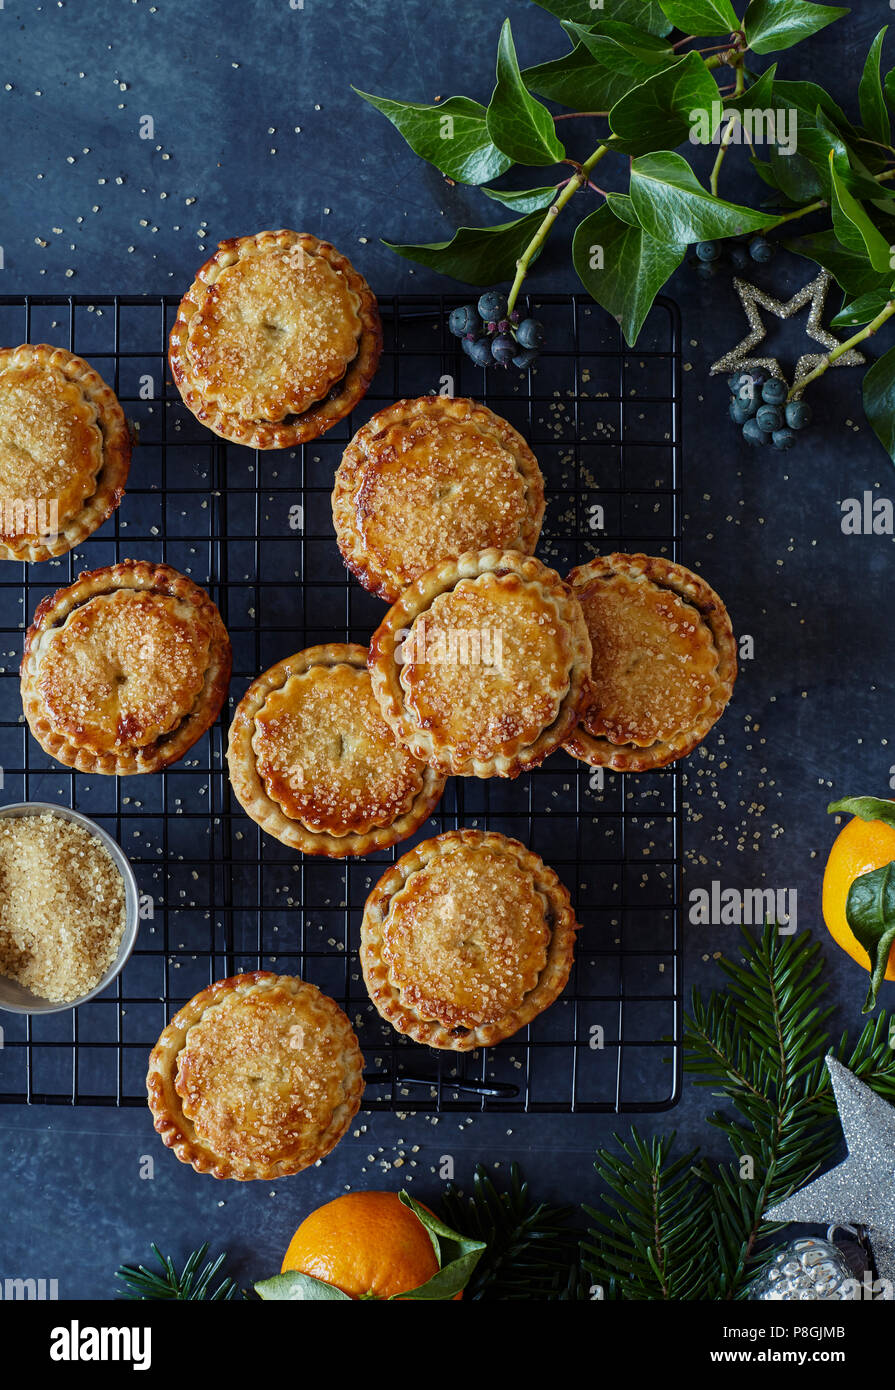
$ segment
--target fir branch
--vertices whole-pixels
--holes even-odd
[[[441,1203],[446,1221],[465,1236],[486,1242],[486,1249],[463,1295],[466,1300],[495,1300],[541,1299],[567,1301],[587,1297],[577,1258],[578,1232],[568,1224],[575,1208],[534,1204],[517,1163],[511,1166],[509,1187],[500,1193],[486,1169],[480,1163],[475,1169],[472,1194],[465,1196],[452,1184]]]
[[[154,1242],[151,1248],[161,1268],[161,1273],[143,1266],[120,1266],[114,1276],[126,1286],[121,1298],[131,1300],[228,1301],[240,1297],[240,1290],[233,1278],[225,1277],[213,1290],[212,1285],[227,1259],[226,1251],[203,1265],[209,1248],[207,1242],[192,1252],[179,1273],[170,1256],[164,1256]]]

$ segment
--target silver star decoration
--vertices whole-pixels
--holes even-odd
[[[840,341],[823,327],[821,319],[832,277],[824,270],[815,279],[804,286],[786,303],[777,299],[750,283],[735,277],[733,282],[750,326],[750,331],[744,339],[711,366],[710,374],[761,366],[773,376],[785,381],[784,374],[776,358],[751,356],[752,349],[765,339],[767,331],[759,312],[760,308],[784,321],[810,303],[806,334],[830,351],[840,346]],[[801,356],[797,361],[793,383],[794,388],[818,365],[825,360],[825,354],[809,353]],[[853,348],[832,363],[833,367],[864,364],[865,358]],[[796,391],[793,399],[798,399],[802,392]]]
[[[848,1149],[848,1159],[765,1213],[770,1220],[866,1227],[879,1279],[888,1281],[887,1298],[893,1299],[895,1287],[895,1110],[830,1054],[826,1060]]]

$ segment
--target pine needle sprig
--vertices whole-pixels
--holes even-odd
[[[121,1298],[132,1300],[154,1300],[227,1301],[240,1297],[240,1288],[232,1278],[224,1277],[216,1287],[212,1286],[227,1259],[226,1251],[213,1261],[205,1262],[209,1246],[207,1242],[192,1252],[179,1273],[171,1257],[163,1255],[156,1244],[150,1246],[162,1272],[148,1269],[144,1265],[119,1267],[114,1276],[126,1286]]]
[[[511,1165],[509,1185],[500,1192],[484,1165],[476,1164],[471,1195],[465,1196],[453,1185],[447,1190],[441,1205],[446,1221],[463,1235],[486,1243],[486,1248],[464,1293],[464,1299],[477,1301],[535,1299],[570,1301],[588,1297],[577,1259],[578,1231],[568,1224],[576,1208],[534,1203],[518,1164]]]
[[[593,1224],[582,1244],[582,1260],[594,1283],[602,1286],[604,1298],[621,1297],[642,1300],[687,1299],[705,1296],[704,1245],[712,1233],[710,1189],[694,1180],[695,1152],[671,1160],[674,1138],[657,1138],[648,1143],[632,1128],[630,1145],[617,1139],[622,1154],[603,1149],[598,1152],[595,1165],[607,1188],[601,1197],[606,1210],[583,1208]]]
[[[733,1155],[732,1162],[712,1162],[695,1154],[670,1162],[671,1141],[655,1140],[648,1146],[633,1130],[631,1146],[620,1144],[621,1154],[603,1148],[596,1156],[596,1167],[606,1183],[605,1212],[587,1211],[593,1224],[584,1243],[584,1264],[611,1297],[630,1299],[744,1298],[751,1282],[776,1252],[773,1241],[781,1226],[764,1220],[764,1211],[806,1183],[835,1158],[843,1140],[824,1057],[832,1048],[827,1028],[833,1009],[823,1001],[827,988],[822,950],[807,934],[785,938],[770,924],[757,938],[744,929],[741,958],[720,961],[726,988],[703,995],[694,990],[684,1028],[685,1067],[696,1084],[710,1088],[719,1105],[707,1120],[725,1136]],[[895,1053],[892,1046],[893,1026],[884,1014],[866,1025],[854,1044],[845,1033],[832,1050],[856,1075],[888,1100],[895,1102]]]

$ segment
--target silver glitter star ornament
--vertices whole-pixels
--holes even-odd
[[[711,374],[761,366],[773,376],[785,381],[785,376],[776,358],[751,356],[753,348],[765,339],[767,332],[759,310],[763,310],[784,321],[810,303],[806,333],[830,352],[841,345],[839,340],[824,328],[821,322],[827,293],[833,278],[824,270],[815,279],[804,286],[788,301],[784,303],[750,283],[735,277],[733,283],[750,326],[750,331],[743,340],[710,367]],[[825,354],[810,353],[801,355],[796,364],[793,386],[797,387],[812,370],[824,360]],[[865,358],[854,349],[850,349],[833,363],[833,367],[864,364]],[[794,398],[802,394],[797,389]]]
[[[826,1058],[849,1158],[764,1214],[770,1220],[866,1227],[879,1279],[887,1282],[883,1297],[895,1299],[895,1109],[875,1093],[830,1054]]]

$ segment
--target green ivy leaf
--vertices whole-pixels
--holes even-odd
[[[669,245],[654,239],[638,225],[629,199],[613,194],[612,206],[602,206],[584,218],[574,233],[572,252],[574,266],[585,288],[598,303],[617,319],[629,346],[634,344],[656,295],[684,258],[686,244]],[[626,215],[622,221],[616,213],[625,205]],[[600,248],[601,258],[595,255],[595,248]],[[601,265],[593,265],[596,259],[601,259]]]
[[[891,139],[891,125],[881,82],[880,65],[882,45],[888,26],[884,26],[875,37],[868,54],[858,88],[858,94],[861,117],[869,137],[887,146]]]
[[[874,362],[863,378],[863,398],[865,413],[870,424],[891,459],[895,463],[895,346]]]
[[[556,197],[558,190],[556,184],[525,190],[503,190],[484,187],[480,190],[488,197],[519,213],[526,213],[546,209]]]
[[[868,1014],[876,1005],[878,991],[884,980],[892,947],[895,942],[895,861],[859,876],[851,883],[846,902],[846,918],[856,939],[867,953],[871,966],[870,986],[862,1011]]]
[[[440,1270],[422,1285],[407,1293],[392,1297],[401,1301],[440,1301],[452,1299],[464,1289],[487,1246],[484,1242],[465,1237],[451,1228],[402,1190],[399,1194],[399,1200],[415,1214],[427,1230],[440,1265]]]
[[[827,805],[827,814],[850,814],[866,821],[881,821],[895,828],[895,801],[867,796],[842,798]]]
[[[493,144],[513,161],[532,166],[556,164],[565,157],[564,147],[556,136],[553,119],[548,110],[529,93],[522,79],[513,41],[509,19],[502,26],[498,47],[497,68],[497,83],[486,114],[487,131]]]
[[[316,1278],[298,1271],[289,1271],[256,1283],[254,1287],[260,1298],[266,1301],[353,1301],[349,1295],[336,1287]]]
[[[609,120],[619,149],[633,156],[678,146],[696,130],[690,117],[693,112],[704,113],[706,122],[705,139],[699,143],[707,143],[719,125],[722,107],[716,83],[699,54],[691,53],[670,67],[656,74],[629,92],[611,108]]]
[[[824,28],[832,22],[850,12],[847,8],[812,3],[808,0],[751,0],[745,15],[743,25],[749,46],[755,53],[764,54],[787,49]]]
[[[588,26],[592,26],[602,21],[611,12],[612,20],[622,21],[659,37],[669,34],[673,26],[664,14],[658,0],[605,0],[601,3],[592,4],[590,0],[535,0],[535,3],[561,20],[568,20]]]
[[[891,296],[890,288],[883,287],[862,295],[848,303],[831,320],[831,327],[853,327],[865,325],[877,316],[887,304]]]
[[[880,274],[892,269],[891,262],[892,253],[889,244],[873,223],[862,205],[848,189],[842,176],[843,157],[830,150],[830,161],[832,188],[831,206],[834,230],[840,242],[851,251],[859,253],[863,247],[872,266]]]
[[[606,111],[623,95],[676,57],[668,43],[625,23],[609,22],[596,31],[565,21],[563,27],[575,43],[574,50],[560,58],[525,70],[521,76],[527,87],[542,96],[577,110]]]
[[[858,296],[886,285],[891,277],[883,275],[873,269],[863,247],[856,253],[843,246],[833,231],[829,230],[785,241],[787,249],[815,261],[832,274],[845,293]]]
[[[463,96],[456,96],[436,105],[399,102],[365,92],[355,87],[354,91],[388,118],[415,153],[432,164],[449,177],[463,183],[476,185],[497,177],[511,166],[512,160],[495,147],[487,131],[485,107]]]
[[[461,227],[450,240],[425,244],[396,244],[384,241],[389,248],[404,257],[469,284],[489,286],[514,274],[516,262],[530,241],[543,216],[538,212],[510,222],[484,228]]]
[[[636,214],[645,231],[657,240],[670,244],[689,243],[737,235],[766,228],[776,220],[774,216],[714,198],[699,182],[686,160],[675,152],[661,151],[633,160],[631,168],[630,193]]]
[[[662,10],[670,22],[684,33],[699,37],[728,35],[741,26],[730,0],[659,0]]]

